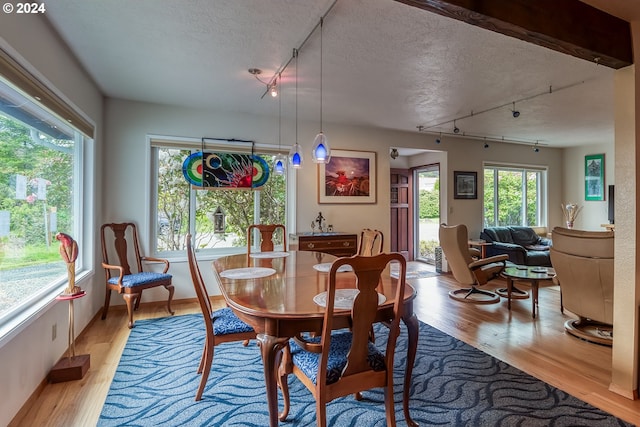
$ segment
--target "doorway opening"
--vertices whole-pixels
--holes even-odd
[[[438,235],[440,220],[440,171],[439,164],[433,164],[415,168],[413,172],[414,192],[414,210],[413,215],[416,228],[414,247],[414,259],[430,264],[435,265],[435,249],[439,244],[439,239]]]

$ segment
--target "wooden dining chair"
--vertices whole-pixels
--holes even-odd
[[[373,230],[366,228],[361,231],[357,254],[363,256],[373,256],[382,253],[383,249],[383,233],[378,230]]]
[[[203,350],[197,373],[202,375],[195,400],[200,401],[212,366],[215,346],[223,342],[243,341],[246,347],[250,339],[254,339],[256,335],[253,328],[238,318],[228,306],[213,312],[210,298],[199,269],[191,241],[191,234],[187,234],[185,240],[188,263],[192,281],[203,316],[206,334]],[[213,269],[214,278],[219,281],[218,273]]]
[[[279,224],[251,224],[247,230],[247,252],[251,253],[253,249],[259,245],[261,252],[269,252],[274,251],[275,245],[281,235],[283,251],[287,252],[287,238],[285,225]],[[258,243],[258,238],[260,239]]]
[[[167,273],[170,265],[168,260],[159,258],[142,256],[139,247],[137,229],[134,223],[129,222],[125,223],[108,223],[101,226],[102,264],[106,278],[106,294],[101,319],[106,319],[110,304],[111,291],[116,291],[123,296],[127,306],[128,314],[128,328],[134,328],[133,311],[139,308],[141,297],[143,290],[155,287],[162,286],[169,291],[167,306],[168,312],[172,315],[171,303],[175,289],[172,283],[172,275]],[[143,261],[164,264],[163,273],[143,271]],[[134,268],[129,264],[133,262]]]
[[[282,363],[288,365],[278,371],[281,378],[292,372],[310,391],[316,400],[316,424],[321,427],[326,427],[326,404],[336,398],[352,394],[358,397],[360,392],[377,387],[384,387],[386,419],[388,426],[395,426],[395,417],[393,387],[393,371],[395,346],[399,334],[405,288],[406,270],[406,259],[399,253],[384,253],[373,256],[356,256],[334,260],[330,271],[322,333],[318,336],[299,336],[289,341],[288,355],[283,357]],[[345,276],[337,273],[342,265],[350,265],[356,277],[356,287],[359,291],[354,298],[350,316],[351,328],[334,331],[333,315],[336,292],[345,287]],[[393,317],[388,319],[377,319],[379,296],[377,289],[383,272],[392,261],[400,264],[397,290],[392,301],[385,303],[393,303]],[[371,341],[370,331],[377,320],[389,328],[389,336],[384,350],[379,348]],[[286,405],[290,400],[287,394],[284,399]],[[289,391],[285,388],[283,394]]]

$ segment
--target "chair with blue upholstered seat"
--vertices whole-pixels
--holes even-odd
[[[185,241],[189,268],[196,295],[202,311],[206,334],[203,352],[197,372],[202,375],[195,400],[200,401],[212,366],[215,346],[223,342],[244,341],[245,347],[250,340],[256,337],[253,328],[237,317],[229,307],[213,311],[211,301],[199,269],[191,241],[191,235],[187,234]],[[213,269],[214,278],[219,281],[218,273]]]
[[[279,371],[280,380],[291,372],[309,389],[316,400],[316,422],[318,426],[326,427],[326,404],[336,398],[353,394],[360,399],[360,391],[383,386],[387,426],[395,426],[395,416],[393,390],[393,371],[395,346],[399,334],[405,288],[406,268],[406,259],[400,253],[384,253],[373,256],[358,256],[340,258],[334,261],[330,269],[322,333],[318,336],[297,337],[289,341],[288,353],[281,363],[288,364]],[[337,291],[344,291],[344,277],[336,273],[342,265],[350,265],[356,277],[356,287],[358,291],[354,297],[349,319],[351,327],[347,329],[334,330],[333,314]],[[398,281],[397,291],[393,300],[384,302],[393,304],[393,317],[388,319],[377,319],[379,295],[377,291],[383,271],[393,262],[397,262],[400,266]],[[389,334],[385,349],[379,348],[372,342],[370,331],[377,320],[389,328]],[[289,395],[284,395],[286,411]],[[283,388],[283,394],[289,391]]]
[[[139,308],[141,297],[143,290],[155,287],[162,286],[169,292],[167,307],[170,314],[175,314],[170,307],[174,292],[171,275],[167,273],[169,266],[169,261],[164,259],[142,256],[139,247],[137,230],[135,223],[112,223],[104,224],[101,228],[102,262],[106,278],[106,294],[102,314],[102,320],[106,319],[111,300],[111,290],[123,295],[128,311],[128,328],[134,328],[133,311]],[[143,262],[163,264],[162,272],[143,271]],[[136,269],[132,270],[132,264]]]

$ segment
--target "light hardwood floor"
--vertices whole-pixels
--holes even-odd
[[[497,304],[481,305],[457,302],[448,297],[448,291],[459,286],[449,274],[412,281],[418,292],[415,309],[419,319],[447,333],[628,422],[640,425],[640,400],[632,401],[608,391],[611,361],[611,349],[579,340],[564,333],[563,325],[569,314],[560,312],[559,288],[555,286],[541,286],[538,319],[531,318],[531,300],[515,300],[509,313],[504,299]],[[105,321],[100,320],[98,315],[77,340],[76,354],[91,354],[91,368],[83,380],[56,384],[43,384],[15,417],[10,426],[45,426],[84,427],[96,424],[122,351],[129,334],[126,324],[126,310],[114,307]],[[167,316],[166,308],[160,303],[142,305],[135,319]],[[173,306],[177,315],[198,312],[198,304],[194,301],[177,301]],[[495,288],[505,286],[502,280],[494,280],[487,288]],[[224,305],[220,297],[213,297],[215,304]]]

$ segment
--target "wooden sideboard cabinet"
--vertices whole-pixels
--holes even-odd
[[[298,240],[298,250],[305,251],[317,251],[331,254],[340,257],[356,255],[357,247],[357,234],[353,234],[336,232],[328,232],[326,233],[300,233],[295,235]]]

